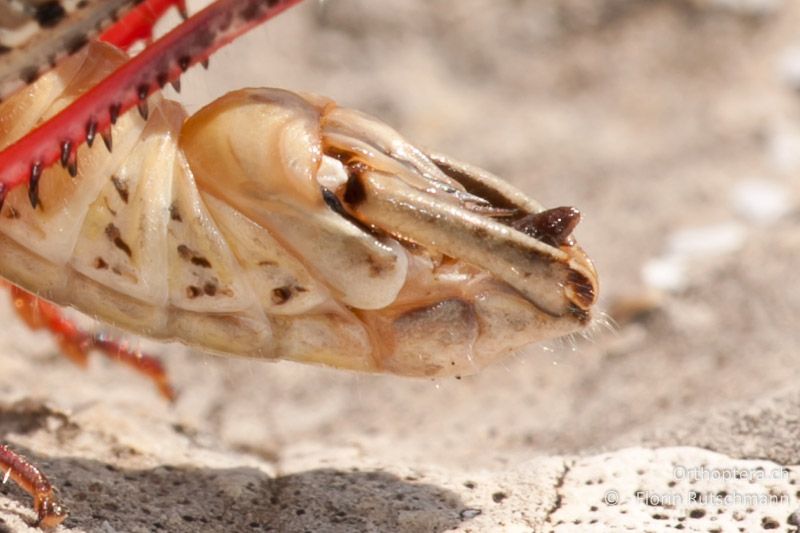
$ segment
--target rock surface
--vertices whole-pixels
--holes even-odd
[[[168,406],[143,379],[98,357],[85,372],[59,356],[47,335],[29,333],[0,301],[0,436],[47,471],[73,512],[59,531],[559,531],[798,531],[800,445],[800,327],[800,290],[794,283],[800,247],[798,204],[800,113],[795,56],[800,45],[800,3],[779,1],[623,0],[540,2],[309,0],[212,58],[210,71],[190,71],[181,97],[191,110],[235,87],[271,85],[321,93],[384,118],[413,140],[495,171],[548,206],[575,205],[585,214],[576,236],[596,261],[602,277],[602,305],[618,325],[596,329],[591,338],[532,347],[507,362],[469,379],[435,382],[356,375],[289,364],[223,359],[141,341],[143,348],[162,354],[181,396]],[[28,497],[8,483],[0,495],[0,531],[32,531]]]

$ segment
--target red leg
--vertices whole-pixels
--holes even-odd
[[[102,334],[92,334],[82,330],[64,316],[56,306],[42,300],[18,287],[12,285],[10,289],[15,310],[32,330],[47,329],[53,334],[61,349],[62,353],[80,366],[86,366],[89,351],[96,350],[111,359],[127,365],[152,380],[162,395],[170,401],[175,400],[175,393],[168,380],[165,369],[158,359],[129,348],[123,343],[114,342]]]
[[[4,445],[0,444],[0,467],[3,471],[3,483],[11,479],[34,498],[34,509],[37,514],[37,520],[36,525],[42,527],[54,527],[60,524],[66,518],[68,513],[67,509],[58,502],[52,486],[46,476],[34,465],[24,457],[14,452]]]

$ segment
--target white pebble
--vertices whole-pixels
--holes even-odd
[[[738,183],[732,190],[731,198],[735,212],[747,220],[760,224],[768,224],[775,221],[789,212],[792,206],[789,197],[789,192],[783,187],[775,183],[763,180],[749,180]]]
[[[742,247],[746,237],[746,230],[743,225],[736,223],[723,223],[714,225],[677,231],[671,235],[668,242],[667,251],[664,255],[647,261],[642,267],[641,276],[644,283],[648,286],[659,290],[675,292],[685,289],[689,285],[688,272],[694,260],[705,257],[718,255],[732,252]]]
[[[641,274],[643,282],[650,287],[666,291],[679,291],[683,289],[687,286],[687,279],[685,262],[682,258],[666,256],[649,260],[643,265]]]
[[[695,257],[715,255],[729,253],[741,248],[744,243],[746,235],[746,229],[740,224],[732,222],[677,231],[669,238],[668,255],[680,257]]]

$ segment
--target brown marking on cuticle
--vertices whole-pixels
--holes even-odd
[[[199,266],[203,268],[211,268],[211,264],[210,263],[206,258],[199,256],[195,256],[191,258],[191,263],[196,266]]]
[[[278,263],[274,261],[270,260],[262,260],[257,263],[258,267],[259,266],[271,267],[278,266]]]
[[[590,308],[596,299],[596,295],[594,286],[588,278],[578,271],[571,270],[568,275],[567,279],[572,289],[575,297],[579,300],[574,304],[584,309]]]
[[[115,175],[111,175],[111,180],[113,185],[123,202],[127,204],[129,197],[129,193],[127,181],[122,179]]]
[[[114,209],[112,209],[108,201],[108,197],[104,195],[103,198],[104,204],[106,208],[112,215],[116,217],[117,213]]]
[[[41,28],[51,28],[59,24],[63,20],[66,15],[66,12],[61,4],[58,0],[49,0],[36,6],[34,16]]]
[[[18,219],[20,216],[19,212],[12,206],[9,205],[6,211],[6,218],[13,219]]]
[[[187,246],[183,244],[177,246],[178,253],[181,258],[190,262],[194,265],[199,266],[203,268],[211,268],[211,264],[205,257],[201,256],[192,250]]]
[[[285,286],[273,289],[272,294],[272,303],[276,305],[282,305],[291,298],[292,292],[290,287]]]
[[[174,203],[169,206],[170,216],[171,220],[173,220],[178,222],[182,222],[182,218],[179,209]]]
[[[25,83],[30,84],[34,83],[39,77],[39,71],[37,67],[25,67],[20,71],[19,76]]]
[[[199,287],[190,285],[186,287],[186,294],[188,298],[193,299],[198,297],[202,295],[204,293],[203,292]]]
[[[94,261],[94,268],[101,270],[109,269],[108,268],[108,264],[104,259],[100,257],[96,257]]]
[[[385,271],[392,268],[396,262],[396,256],[391,256],[388,260],[371,255],[367,255],[367,261],[369,265],[369,275],[372,277],[378,277],[384,274]]]
[[[108,238],[113,242],[115,246],[124,252],[129,258],[132,257],[132,253],[131,249],[127,243],[121,238],[121,234],[119,229],[113,223],[109,223],[105,229],[105,233]]]
[[[218,288],[217,285],[211,282],[208,282],[204,284],[203,289],[204,293],[209,296],[214,296],[216,293]]]

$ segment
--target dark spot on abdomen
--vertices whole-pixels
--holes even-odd
[[[183,244],[177,246],[177,251],[180,257],[185,260],[190,262],[194,265],[204,268],[211,268],[210,262],[204,257],[198,254],[185,245]]]
[[[66,13],[60,1],[56,0],[50,0],[52,1],[44,2],[36,7],[36,11],[34,15],[40,27],[45,28],[54,27],[65,17]]]
[[[282,305],[290,299],[292,295],[292,291],[290,287],[283,286],[272,290],[272,303],[276,305]]]
[[[25,83],[30,84],[34,83],[39,77],[39,71],[37,67],[30,66],[22,69],[20,72],[19,76]]]
[[[382,276],[386,271],[394,268],[396,264],[396,256],[391,256],[387,258],[377,257],[371,255],[367,255],[367,261],[369,265],[369,275],[374,278]]]
[[[178,222],[182,222],[182,218],[179,210],[177,206],[173,203],[174,204],[171,204],[169,209],[170,213],[170,219]]]
[[[106,226],[105,233],[108,238],[112,241],[114,245],[125,253],[129,258],[132,257],[132,253],[131,249],[127,243],[121,238],[121,234],[119,228],[112,223],[111,223]]]
[[[203,291],[198,287],[194,286],[187,286],[186,289],[186,294],[188,298],[193,299],[198,297],[202,295]]]

